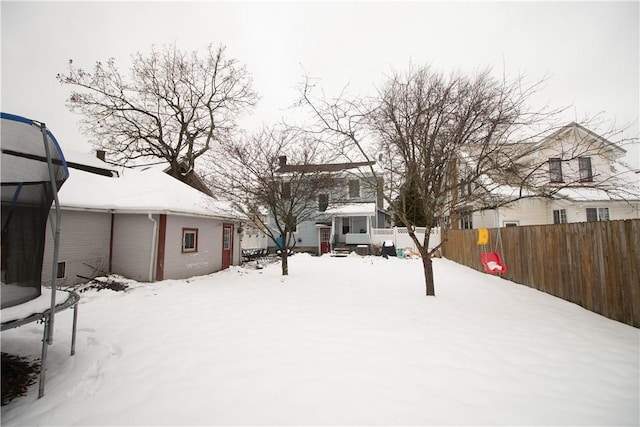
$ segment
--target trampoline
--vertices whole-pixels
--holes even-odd
[[[1,125],[1,248],[0,254],[1,264],[0,307],[1,331],[21,326],[36,321],[41,321],[44,325],[39,390],[39,398],[44,394],[47,347],[53,343],[53,331],[55,313],[70,307],[74,308],[71,354],[75,353],[75,338],[79,297],[75,292],[56,292],[57,264],[60,229],[60,208],[57,195],[58,190],[68,177],[68,169],[62,152],[54,136],[43,123],[12,114],[0,113]],[[47,219],[50,220],[54,246],[50,288],[42,289],[43,263]]]

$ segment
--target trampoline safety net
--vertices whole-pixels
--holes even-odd
[[[67,165],[61,150],[54,136],[42,123],[22,117],[1,112],[0,138],[1,156],[1,254],[1,279],[0,294],[1,308],[17,305],[38,297],[41,292],[42,270],[45,240],[46,224],[56,191],[68,177]]]

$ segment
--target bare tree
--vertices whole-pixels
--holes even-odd
[[[516,147],[511,142],[514,137],[534,138],[554,112],[530,111],[525,103],[540,86],[540,82],[527,86],[521,78],[510,81],[493,79],[487,70],[471,76],[459,74],[446,75],[435,72],[428,67],[411,68],[405,73],[396,72],[386,79],[375,97],[365,100],[327,99],[314,97],[308,78],[303,88],[302,104],[310,107],[318,121],[319,133],[332,140],[332,145],[342,153],[354,153],[368,160],[372,151],[381,157],[385,186],[385,198],[391,209],[408,229],[409,234],[421,254],[424,268],[426,295],[435,295],[431,256],[439,247],[429,248],[430,230],[439,225],[447,225],[446,219],[455,220],[456,215],[482,193],[485,197],[494,188],[504,185],[502,178],[527,151],[525,143]],[[424,241],[420,241],[415,234],[416,226],[426,226]],[[519,187],[521,196],[526,193],[527,181],[522,177]],[[461,160],[466,166],[463,175],[458,171]],[[500,179],[486,180],[495,171]],[[493,204],[502,203],[494,199]]]
[[[236,140],[227,140],[219,147],[221,153],[217,158],[217,164],[210,167],[212,186],[249,219],[251,225],[265,233],[279,248],[282,265],[282,275],[288,275],[288,256],[296,244],[295,235],[297,224],[316,217],[319,210],[319,195],[329,193],[338,184],[335,174],[317,166],[330,161],[319,143],[308,135],[285,126],[262,130],[248,137]]]
[[[148,56],[138,52],[132,56],[132,64],[128,78],[119,71],[113,58],[104,63],[97,61],[92,73],[78,67],[70,59],[68,72],[56,75],[59,82],[73,88],[68,103],[69,110],[82,114],[82,128],[93,140],[94,145],[108,152],[114,163],[125,165],[134,159],[149,158],[168,162],[173,176],[178,177],[193,170],[196,159],[208,151],[213,141],[224,140],[235,126],[235,119],[241,111],[256,104],[257,96],[251,88],[252,80],[245,67],[225,55],[225,48],[221,46],[215,49],[210,45],[202,57],[195,51],[190,53],[179,50],[174,44],[157,51],[153,46]]]

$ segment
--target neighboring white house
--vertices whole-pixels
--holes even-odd
[[[640,218],[640,192],[638,188],[638,175],[621,163],[626,151],[617,145],[575,123],[570,123],[527,149],[530,154],[520,159],[517,165],[536,172],[532,174],[531,187],[525,190],[528,196],[537,195],[541,196],[523,198],[497,210],[477,210],[468,214],[462,214],[457,227],[462,228],[485,228],[524,225],[532,225]],[[492,196],[512,197],[520,188],[501,186],[492,190]]]
[[[232,210],[228,204],[214,199],[155,168],[140,170],[124,169],[119,177],[96,174],[98,170],[109,171],[110,166],[97,160],[91,160],[92,172],[75,168],[71,156],[69,178],[58,194],[62,211],[60,246],[58,260],[58,284],[67,285],[83,282],[88,278],[114,273],[139,281],[150,282],[168,279],[179,279],[211,273],[240,263],[239,215]],[[52,234],[48,228],[44,260],[51,260]],[[42,280],[49,284],[51,267],[44,262]]]

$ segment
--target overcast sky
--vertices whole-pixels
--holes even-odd
[[[254,88],[262,98],[258,107],[243,124],[271,123],[289,114],[286,109],[296,98],[295,88],[304,73],[321,79],[320,85],[331,93],[348,84],[352,92],[368,95],[391,69],[405,69],[409,63],[430,65],[444,72],[492,67],[497,76],[526,74],[532,82],[550,76],[545,89],[533,101],[557,107],[571,105],[566,122],[596,115],[619,126],[634,123],[625,136],[637,136],[640,98],[639,76],[640,2],[629,2],[339,2],[31,2],[1,1],[1,110],[46,122],[64,149],[89,152],[91,148],[78,130],[78,118],[64,106],[71,88],[60,86],[54,76],[65,71],[70,58],[79,67],[91,69],[95,61],[114,57],[122,70],[128,69],[131,53],[149,51],[152,44],[159,46],[175,42],[181,50],[203,50],[209,43],[227,45],[227,54],[245,64],[254,77]],[[640,155],[635,147],[627,160],[640,167]]]

